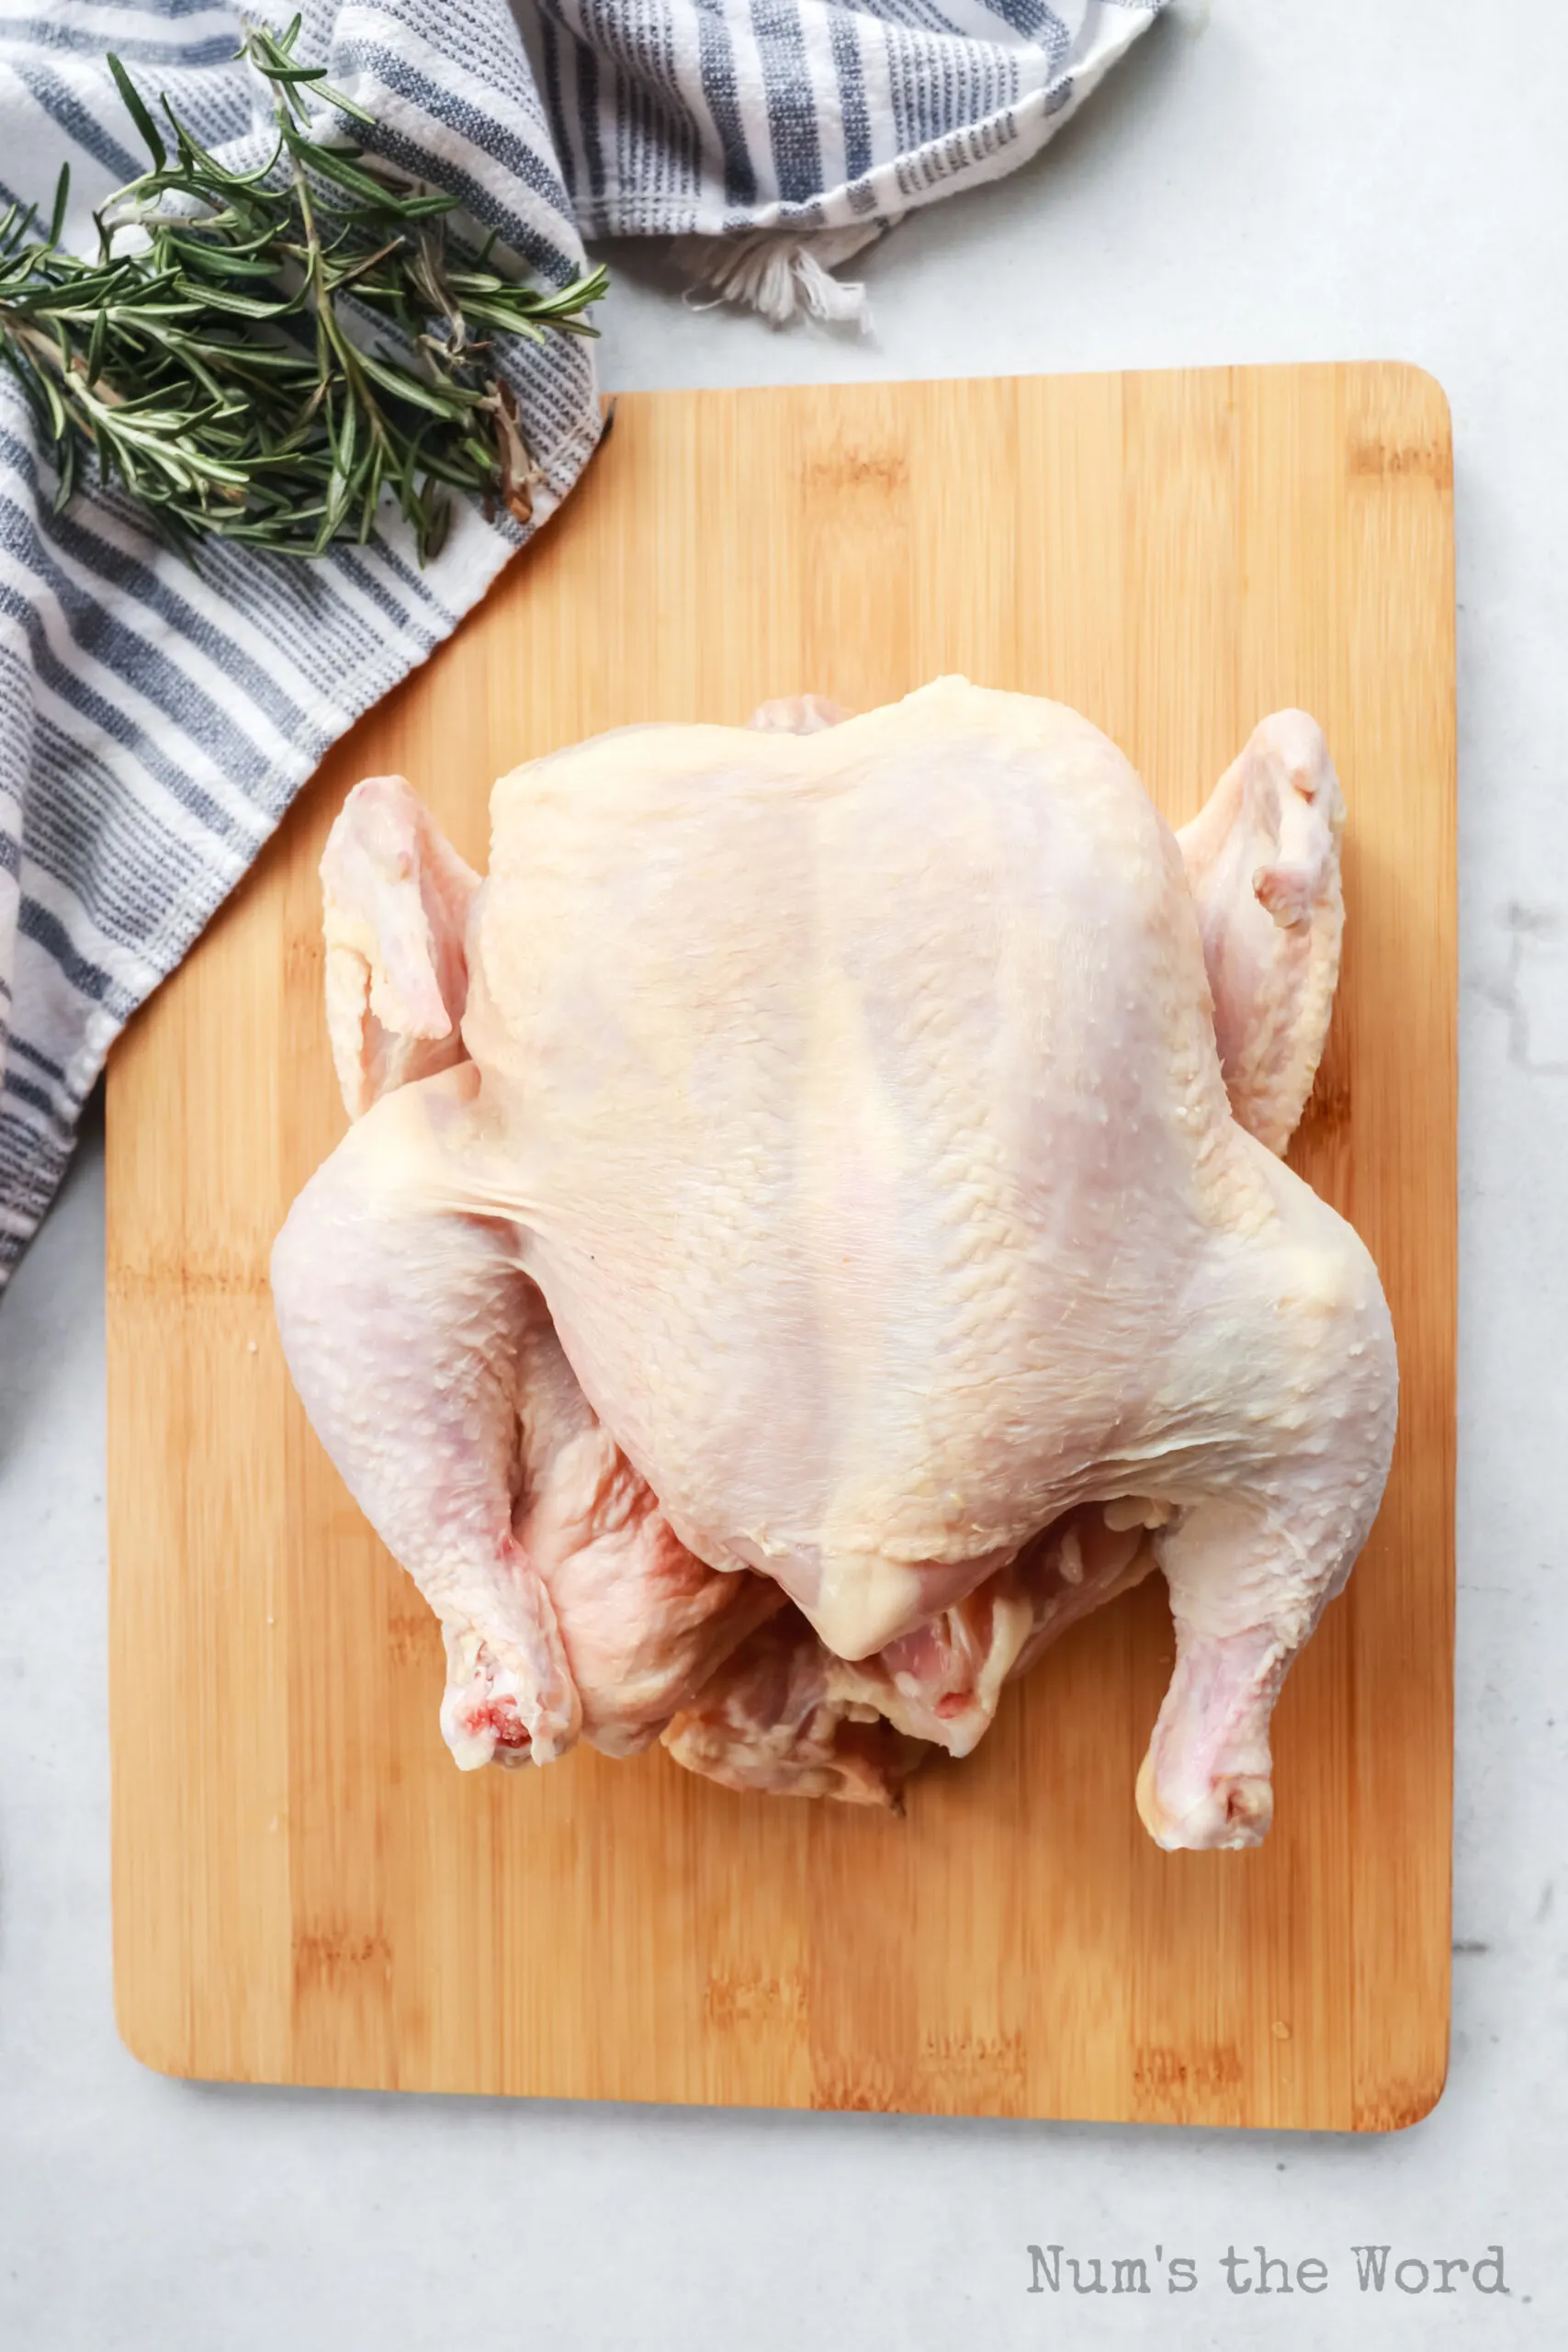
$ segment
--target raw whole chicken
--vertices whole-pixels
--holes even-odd
[[[622,729],[527,764],[495,787],[489,878],[464,865],[401,778],[370,778],[350,794],[322,859],[331,1044],[353,1125],[295,1203],[271,1272],[287,1359],[311,1420],[355,1498],[439,1615],[448,1660],[441,1725],[459,1765],[555,1759],[580,1737],[617,1757],[662,1738],[678,1761],[735,1787],[889,1803],[932,1744],[964,1755],[992,1722],[1002,1688],[1064,1627],[1157,1565],[1169,1585],[1177,1662],[1135,1791],[1145,1826],[1168,1849],[1251,1846],[1271,1818],[1269,1716],[1283,1674],[1350,1569],[1380,1504],[1394,1434],[1396,1353],[1378,1273],[1358,1237],[1279,1158],[1307,1099],[1329,1017],[1341,938],[1340,793],[1319,729],[1299,711],[1264,719],[1195,822],[1176,837],[1114,744],[1065,707],[949,679],[847,721],[811,696],[765,707],[750,729],[674,724]]]

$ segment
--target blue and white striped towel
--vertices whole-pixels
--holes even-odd
[[[395,519],[374,543],[306,565],[219,545],[186,563],[151,539],[124,499],[94,492],[52,514],[53,476],[15,379],[0,368],[0,1277],[6,1278],[65,1169],[80,1110],[114,1037],[235,885],[328,745],[437,645],[483,593],[523,535],[465,508],[438,559],[422,573]],[[378,119],[368,143],[458,196],[539,280],[564,285],[583,266],[583,236],[652,234],[705,239],[693,267],[707,284],[774,317],[853,315],[859,297],[828,272],[911,208],[1011,169],[1032,154],[1165,0],[519,0],[524,39],[500,0],[307,0],[300,49]],[[234,59],[239,14],[220,0],[0,0],[0,200],[49,201],[61,160],[73,165],[72,235],[88,249],[91,209],[144,163],[103,60],[113,48],[145,90],[164,92],[209,145],[248,157],[262,153],[265,99]],[[506,354],[526,440],[542,473],[535,523],[552,513],[589,459],[600,429],[590,345],[560,337]],[[291,10],[268,0],[245,14],[281,26]]]

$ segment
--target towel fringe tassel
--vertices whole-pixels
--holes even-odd
[[[886,223],[800,234],[761,230],[733,237],[682,238],[675,243],[696,275],[684,299],[696,309],[728,301],[754,309],[775,328],[807,316],[829,324],[851,324],[864,334],[870,327],[869,301],[863,283],[840,280],[829,273],[876,238]]]

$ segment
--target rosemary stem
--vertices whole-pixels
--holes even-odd
[[[250,28],[241,52],[270,85],[277,144],[265,164],[237,173],[208,152],[164,102],[162,128],[116,58],[108,62],[152,164],[97,212],[99,253],[87,262],[60,248],[65,175],[46,235],[15,207],[0,222],[0,359],[16,373],[59,467],[58,503],[66,503],[88,473],[122,483],[176,546],[214,532],[297,556],[320,552],[334,537],[367,537],[389,492],[413,528],[422,562],[440,547],[455,492],[528,517],[536,472],[491,338],[594,332],[585,313],[605,288],[601,270],[563,289],[537,292],[504,276],[491,258],[494,238],[449,266],[446,232],[456,199],[421,187],[314,122],[318,107],[368,124],[370,117],[296,56],[299,19],[283,33]],[[400,341],[393,353],[355,330],[364,316],[383,321]],[[146,251],[117,251],[120,231],[144,231]]]

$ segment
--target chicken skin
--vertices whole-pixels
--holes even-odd
[[[441,1618],[449,1664],[442,1726],[458,1763],[550,1761],[581,1737],[620,1755],[663,1736],[676,1759],[735,1786],[888,1801],[931,1743],[965,1754],[990,1724],[1001,1689],[1066,1624],[1156,1566],[1169,1587],[1178,1658],[1135,1792],[1148,1831],[1168,1849],[1253,1845],[1271,1818],[1269,1717],[1286,1669],[1350,1569],[1382,1499],[1397,1411],[1393,1334],[1374,1264],[1352,1229],[1279,1159],[1312,1086],[1338,972],[1342,800],[1320,730],[1298,711],[1264,720],[1195,823],[1176,837],[1114,744],[1063,706],[949,680],[849,720],[810,695],[765,708],[752,725],[628,728],[526,764],[496,786],[487,878],[464,866],[401,779],[372,778],[351,794],[324,856],[329,1028],[353,1126],[297,1200],[273,1252],[273,1286],[288,1365],[312,1422],[355,1497]]]

